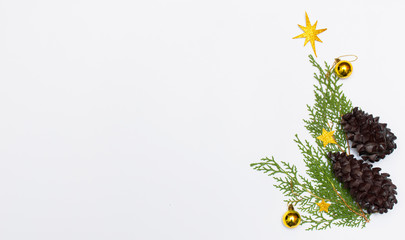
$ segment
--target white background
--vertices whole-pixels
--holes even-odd
[[[302,239],[317,238],[340,239],[344,237],[370,239],[393,236],[400,231],[404,221],[404,180],[405,136],[404,113],[405,101],[403,72],[405,52],[404,41],[405,5],[399,1],[316,1],[226,0],[182,1],[87,0],[45,1],[0,0],[0,236],[1,240],[22,239],[123,239]],[[397,205],[387,214],[373,216],[366,229],[335,228],[327,231],[305,232],[305,225],[292,230],[286,229],[281,223],[281,216],[286,210],[283,195],[273,187],[273,179],[251,169],[249,164],[267,156],[294,163],[304,170],[299,152],[293,141],[294,133],[307,138],[302,119],[307,117],[306,104],[313,102],[314,69],[308,61],[307,55],[313,53],[310,44],[303,48],[304,39],[291,39],[302,32],[296,24],[305,25],[305,10],[313,24],[318,19],[318,28],[329,28],[319,36],[323,43],[316,42],[318,61],[332,63],[334,58],[344,54],[356,54],[360,59],[354,63],[354,74],[344,82],[345,94],[357,105],[382,118],[398,137],[398,150],[377,164],[390,174],[399,191]]]

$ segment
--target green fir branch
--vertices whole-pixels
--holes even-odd
[[[309,55],[310,62],[319,71],[313,75],[317,82],[314,86],[315,102],[313,106],[307,105],[307,109],[309,113],[309,119],[304,120],[305,127],[315,140],[316,145],[314,147],[308,140],[302,141],[296,134],[294,140],[299,148],[306,166],[306,173],[309,177],[305,177],[299,174],[296,166],[287,162],[280,161],[279,164],[273,157],[269,158],[263,158],[260,162],[250,164],[255,169],[273,177],[276,182],[274,186],[282,192],[286,198],[285,202],[292,203],[302,214],[302,224],[307,224],[310,226],[305,230],[320,230],[330,228],[332,225],[346,227],[364,227],[371,215],[364,213],[351,196],[349,192],[335,177],[332,171],[331,164],[327,157],[327,152],[348,151],[346,136],[340,124],[342,115],[352,110],[352,103],[346,97],[341,89],[342,85],[336,75],[329,72],[330,66],[325,62],[324,70],[315,60],[312,55]],[[322,129],[329,131],[335,131],[334,136],[337,144],[328,144],[325,148],[321,141],[315,138],[322,134]],[[315,204],[323,199],[330,203],[329,212],[319,212],[319,207]]]

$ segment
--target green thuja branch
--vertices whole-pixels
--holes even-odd
[[[312,137],[315,138],[321,134],[323,127],[329,131],[333,130],[331,128],[335,127],[337,131],[335,133],[336,142],[347,150],[346,143],[346,136],[340,125],[341,116],[346,113],[352,110],[352,104],[350,100],[348,100],[341,89],[342,85],[339,81],[339,77],[334,74],[328,74],[330,67],[325,61],[325,71],[315,60],[312,55],[309,56],[311,64],[318,69],[319,73],[315,73],[314,76],[318,83],[314,85],[315,103],[312,107],[308,105],[307,106],[310,118],[308,120],[304,120],[306,129],[308,130]],[[337,145],[328,145],[326,151],[339,151]],[[319,146],[323,146],[321,141],[316,141]]]
[[[368,220],[370,215],[364,213],[351,196],[349,192],[335,177],[332,171],[330,162],[327,157],[327,152],[348,151],[346,136],[340,124],[341,116],[352,110],[352,103],[346,97],[341,89],[342,85],[339,81],[339,78],[333,74],[329,74],[330,67],[325,61],[325,70],[315,61],[312,55],[309,55],[310,62],[319,71],[313,75],[317,82],[314,86],[315,102],[313,106],[307,105],[310,119],[304,120],[305,127],[314,139],[316,143],[314,147],[308,140],[303,141],[296,135],[294,140],[300,150],[302,157],[307,169],[306,170],[307,177],[298,174],[297,167],[287,162],[281,161],[279,164],[273,157],[269,158],[263,158],[260,162],[250,164],[255,170],[264,172],[275,179],[276,183],[274,186],[282,192],[286,198],[285,202],[292,203],[301,213],[303,224],[309,224],[308,230],[319,230],[329,228],[333,225],[339,226],[358,227],[364,227]],[[324,148],[322,141],[315,138],[322,134],[322,129],[329,131],[335,131],[334,136],[337,144],[329,144]],[[317,203],[323,200],[331,203],[328,212],[320,212]]]

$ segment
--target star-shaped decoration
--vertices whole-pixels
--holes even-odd
[[[306,38],[305,41],[304,46],[310,41],[314,52],[316,57],[317,57],[315,46],[315,41],[323,42],[318,38],[317,34],[319,34],[328,29],[324,28],[326,29],[320,29],[316,30],[317,20],[314,25],[311,26],[311,25],[310,21],[306,12],[305,11],[306,19],[306,27],[302,26],[298,24],[298,26],[305,32],[301,34],[293,38],[293,39],[300,38]]]
[[[333,144],[337,144],[337,142],[335,140],[333,135],[335,131],[327,132],[323,127],[322,133],[323,134],[319,136],[316,138],[320,140],[324,143],[323,144],[325,148],[329,143]]]
[[[323,200],[319,203],[315,203],[320,207],[319,212],[323,211],[328,212],[328,208],[331,204],[330,203],[326,203],[324,199],[321,199]]]

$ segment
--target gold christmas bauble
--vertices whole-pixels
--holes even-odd
[[[295,211],[291,203],[288,208],[288,210],[283,216],[282,220],[285,226],[289,228],[293,228],[297,227],[300,223],[301,221],[301,217],[299,213]]]
[[[338,76],[338,77],[342,78],[346,78],[350,76],[353,70],[352,64],[350,62],[346,61],[340,61],[336,64],[335,69],[335,71]]]

